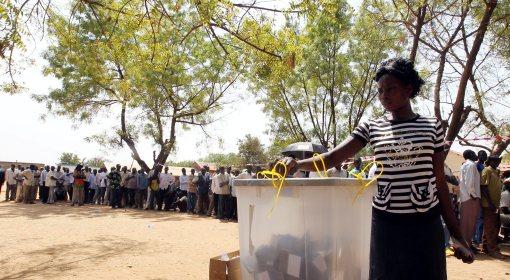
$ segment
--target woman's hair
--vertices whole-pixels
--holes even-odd
[[[393,76],[400,80],[404,85],[410,85],[414,88],[410,98],[414,98],[420,91],[421,87],[424,83],[424,80],[420,77],[418,73],[414,68],[414,63],[408,59],[403,58],[399,57],[400,58],[393,58],[382,62],[377,71],[375,77],[375,81],[378,82],[383,76],[388,74]]]

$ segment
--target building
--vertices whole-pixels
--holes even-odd
[[[4,168],[5,169],[10,168],[10,167],[13,163],[16,167],[17,169],[18,165],[25,168],[31,166],[29,165],[34,165],[38,168],[41,168],[45,166],[43,163],[25,162],[21,162],[15,161],[17,162],[5,161],[0,161],[0,166]]]

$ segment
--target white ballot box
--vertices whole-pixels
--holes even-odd
[[[322,178],[300,179],[291,178],[286,179],[278,200],[271,213],[277,191],[269,179],[256,180],[236,180],[239,228],[240,256],[243,280],[304,279],[314,280],[327,279],[368,279],[369,271],[369,262],[372,198],[375,188],[375,182],[354,200],[362,185],[369,182],[343,178]]]

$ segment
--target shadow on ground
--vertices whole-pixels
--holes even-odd
[[[111,236],[99,240],[95,239],[77,243],[77,242],[59,245],[52,245],[47,248],[24,252],[20,255],[12,256],[4,256],[5,258],[0,260],[0,264],[4,264],[12,257],[32,259],[35,256],[42,261],[34,261],[25,265],[15,269],[11,269],[12,273],[8,273],[0,276],[0,280],[4,280],[25,279],[35,277],[50,279],[57,276],[61,277],[67,274],[70,278],[73,276],[71,271],[82,266],[84,262],[91,267],[95,264],[107,261],[113,257],[117,257],[120,255],[129,255],[134,249],[146,245],[146,242],[141,242],[134,240]],[[69,255],[76,256],[75,260],[69,261]],[[87,243],[87,246],[82,245]]]
[[[135,218],[146,219],[150,219],[156,222],[192,220],[198,220],[211,219],[210,217],[194,215],[172,211],[151,211],[135,209],[111,209],[111,207],[103,205],[88,205],[71,207],[69,203],[65,202],[61,202],[51,205],[38,203],[34,204],[26,204],[10,202],[0,202],[0,218],[13,218],[22,216],[31,219],[40,219],[58,216],[66,216],[78,219],[99,217],[112,216],[114,217],[120,214],[129,216]]]

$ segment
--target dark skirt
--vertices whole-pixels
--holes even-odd
[[[370,261],[370,279],[375,280],[391,280],[395,279],[404,280],[410,279],[417,280],[440,280],[447,279],[446,266],[446,258],[444,246],[444,234],[439,212],[439,206],[426,213],[414,214],[393,214],[374,209],[373,212],[371,238]]]

